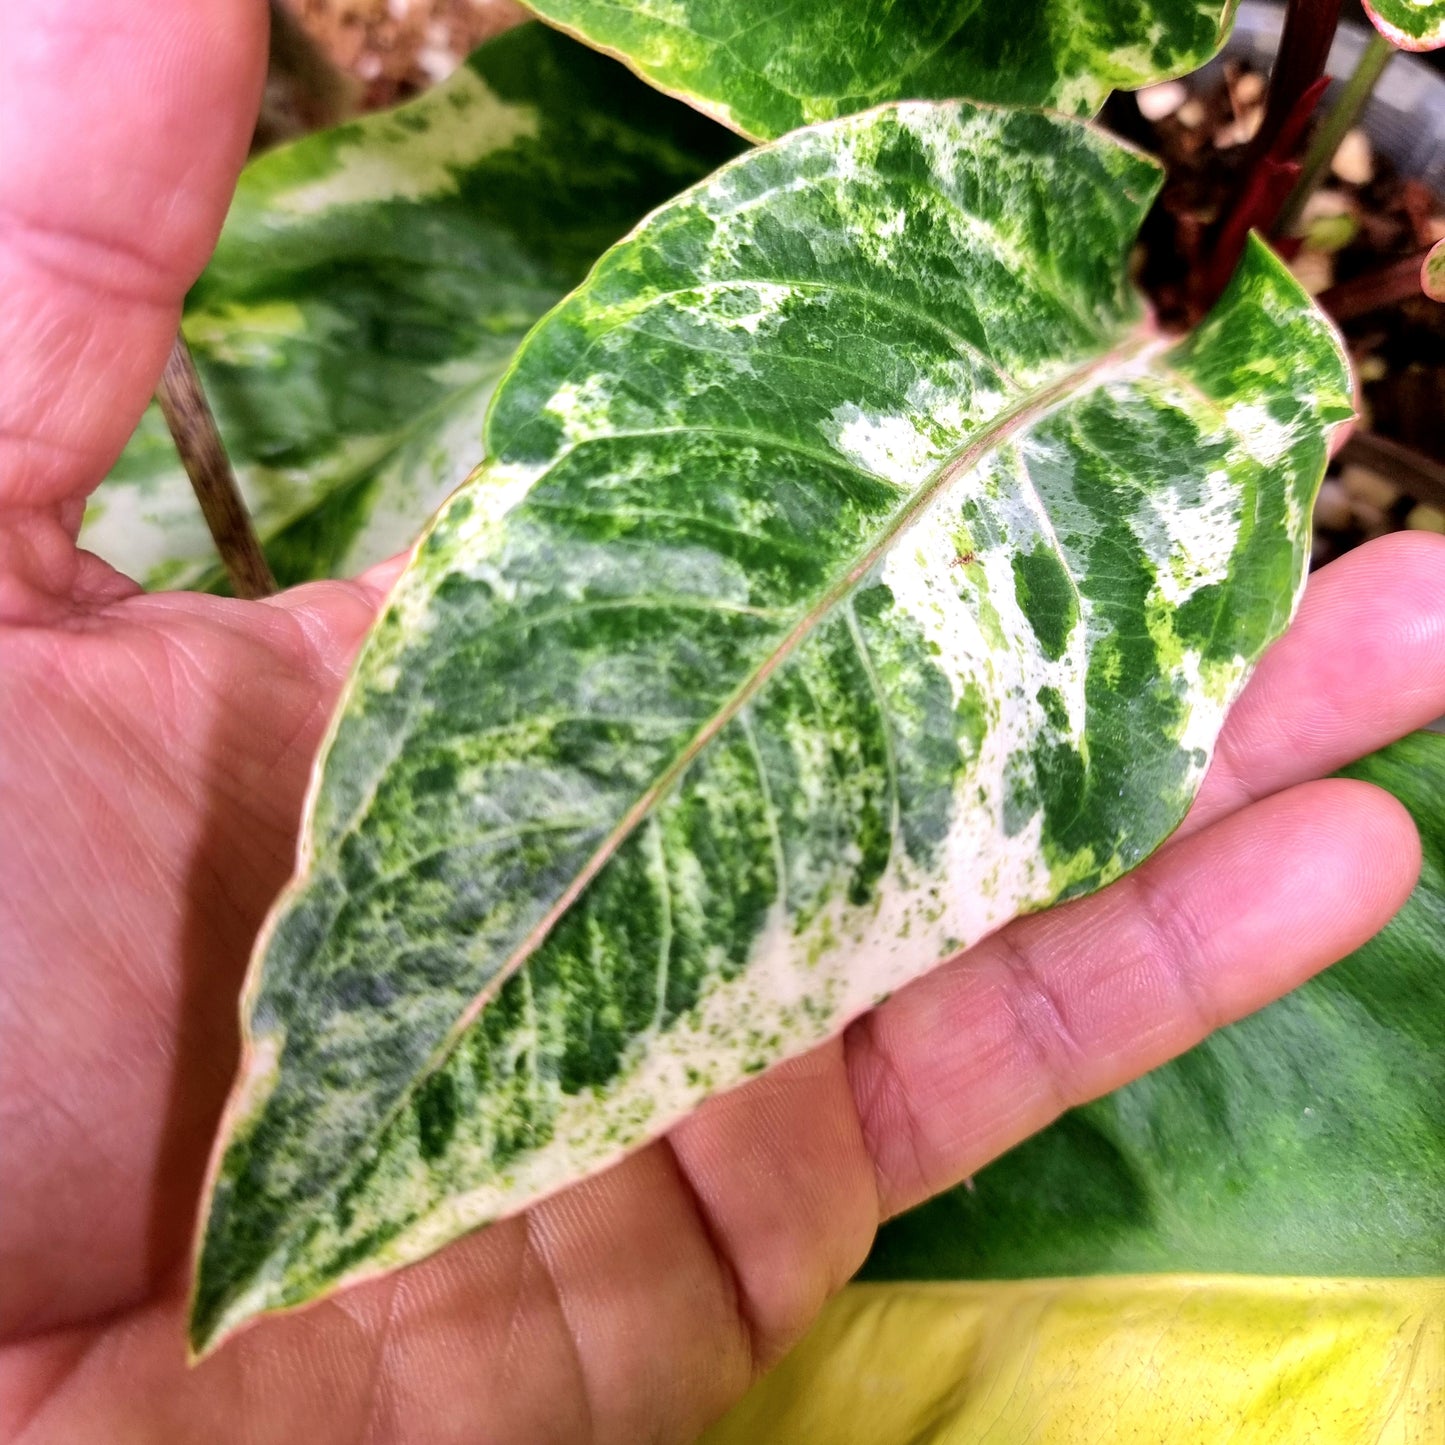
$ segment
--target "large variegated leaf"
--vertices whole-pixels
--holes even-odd
[[[408,106],[311,137],[257,160],[245,170],[213,260],[188,299],[184,327],[275,571],[283,582],[350,573],[411,543],[437,506],[476,465],[490,392],[526,330],[576,283],[599,253],[642,215],[738,149],[735,138],[635,80],[622,67],[537,24],[484,45],[449,82]],[[149,587],[211,585],[220,577],[213,545],[160,413],[153,407],[88,511],[82,542]]]
[[[1364,8],[1370,19],[1383,36],[1399,48],[1410,51],[1429,51],[1445,46],[1445,0],[1364,0]]]
[[[485,467],[439,516],[368,643],[348,691],[306,823],[302,871],[265,930],[248,990],[244,1070],[228,1113],[199,1266],[193,1337],[204,1348],[245,1317],[403,1262],[614,1159],[717,1090],[829,1034],[885,993],[1018,912],[1101,885],[1152,851],[1188,807],[1227,704],[1297,597],[1328,425],[1349,415],[1347,368],[1331,331],[1281,265],[1255,245],[1218,310],[1185,342],[1151,336],[1125,277],[1127,253],[1159,178],[1154,163],[1086,126],[1037,113],[916,102],[813,128],[747,155],[652,216],[527,340],[491,404]]]
[[[786,5],[749,0],[527,0],[536,14],[626,61],[647,79],[754,139],[775,138],[800,125],[850,114],[884,101],[961,97],[979,101],[1047,107],[1073,114],[1093,114],[1114,88],[1134,88],[1198,68],[1222,46],[1233,20],[1234,0],[921,0],[796,0]]]
[[[1420,882],[1403,911],[1383,932],[1347,959],[1267,1009],[1212,1036],[1193,1051],[1119,1091],[1073,1112],[956,1190],[885,1226],[864,1273],[875,1279],[1004,1276],[1152,1270],[1364,1275],[1445,1274],[1445,736],[1422,732],[1345,771],[1385,787],[1409,807],[1421,832],[1425,857]]]

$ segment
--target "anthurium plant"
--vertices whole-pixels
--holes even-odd
[[[248,1320],[413,1261],[618,1159],[714,1094],[826,1038],[889,992],[1023,912],[1098,888],[1150,855],[1186,813],[1229,705],[1299,599],[1330,430],[1352,414],[1348,368],[1332,329],[1270,251],[1251,241],[1216,306],[1190,335],[1159,335],[1129,279],[1129,256],[1161,171],[1086,119],[1110,90],[1192,70],[1223,42],[1230,7],[1196,0],[1139,5],[796,6],[786,13],[699,1],[622,7],[548,1],[539,12],[587,45],[537,25],[501,38],[431,95],[257,160],[184,323],[278,573],[290,579],[344,570],[411,543],[442,496],[355,667],[317,767],[295,876],[262,932],[244,993],[244,1058],[213,1158],[196,1264],[190,1343],[203,1354]],[[158,583],[217,581],[161,432],[148,422],[94,505],[91,544]]]

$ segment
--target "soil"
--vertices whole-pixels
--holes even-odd
[[[478,44],[529,17],[514,0],[270,0],[272,15],[271,70],[256,142],[261,149],[355,113],[399,103],[449,75]]]

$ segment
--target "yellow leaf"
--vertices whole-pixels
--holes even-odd
[[[833,1302],[801,1345],[705,1438],[705,1445],[1054,1445],[1218,1445],[1327,1445],[1369,1441],[1379,1445],[1434,1445],[1445,1440],[1445,1279],[1343,1279],[1165,1275],[993,1282],[938,1282],[850,1286]]]

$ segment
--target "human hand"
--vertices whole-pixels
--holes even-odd
[[[689,1439],[794,1339],[861,1260],[879,1219],[957,1181],[1073,1104],[1114,1088],[1348,952],[1385,921],[1410,889],[1418,854],[1409,818],[1382,792],[1318,777],[1445,711],[1445,545],[1428,536],[1393,537],[1344,559],[1313,580],[1297,625],[1270,654],[1230,719],[1202,797],[1178,839],[1106,893],[1020,922],[907,989],[831,1043],[724,1096],[618,1167],[395,1276],[246,1332],[193,1372],[183,1364],[186,1256],[204,1161],[236,1056],[236,997],[251,938],[291,865],[301,798],[329,708],[388,577],[310,586],[260,604],[181,594],[148,596],[73,545],[84,501],[124,443],[160,372],[185,292],[212,244],[245,151],[265,63],[261,0],[14,0],[0,11],[0,133],[8,138],[0,193],[0,876],[0,1430],[24,1441],[570,1442]]]

